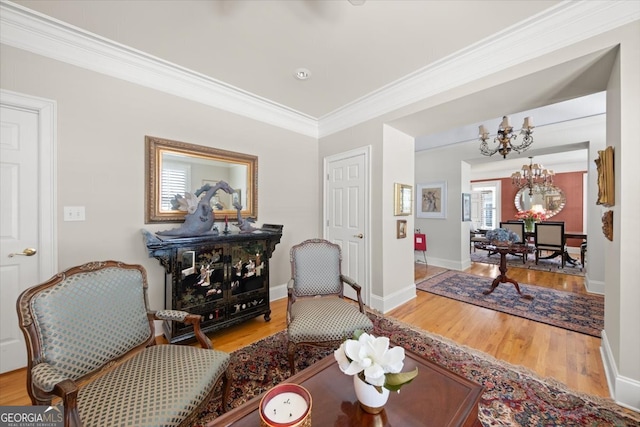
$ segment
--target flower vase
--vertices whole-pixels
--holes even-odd
[[[357,375],[353,375],[354,381],[354,387],[356,395],[362,409],[367,413],[376,414],[380,413],[384,408],[389,396],[389,390],[385,388],[382,388],[382,394],[373,386],[365,382]]]
[[[536,221],[532,219],[530,220],[526,220],[524,221],[525,225],[525,232],[534,232],[535,223]]]

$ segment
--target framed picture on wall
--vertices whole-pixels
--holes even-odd
[[[608,146],[605,150],[598,151],[599,157],[593,161],[596,163],[598,175],[598,196],[596,204],[610,207],[615,205],[615,192],[614,161],[614,151],[612,146]]]
[[[471,194],[469,193],[462,193],[462,221],[464,222],[471,221]]]
[[[407,221],[405,220],[397,220],[397,238],[399,239],[408,237],[407,236]]]
[[[412,194],[412,186],[410,185],[395,183],[394,188],[394,215],[398,216],[401,215],[412,215],[412,205],[413,201]]]
[[[420,218],[425,218],[446,219],[447,193],[447,186],[446,181],[437,181],[439,182],[426,183],[417,185],[416,204],[416,216]]]

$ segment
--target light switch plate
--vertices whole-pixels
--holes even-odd
[[[64,206],[64,221],[85,221],[85,206]]]

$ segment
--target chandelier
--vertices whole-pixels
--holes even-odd
[[[481,141],[480,151],[483,155],[490,156],[498,152],[505,158],[513,150],[519,153],[528,149],[533,142],[532,134],[534,126],[530,117],[526,117],[520,132],[523,136],[522,144],[514,145],[517,135],[513,133],[513,127],[510,125],[508,116],[503,116],[503,119],[498,129],[497,136],[493,139],[497,146],[491,150],[487,141],[489,140],[489,133],[484,125],[479,125],[479,136]]]
[[[520,189],[528,187],[529,189],[529,195],[533,196],[534,188],[539,189],[544,189],[553,183],[554,171],[546,169],[541,164],[533,164],[532,161],[533,157],[529,157],[531,163],[523,165],[521,171],[516,171],[511,175],[512,183],[515,186]]]

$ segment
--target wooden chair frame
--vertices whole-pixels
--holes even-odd
[[[19,325],[24,335],[28,353],[27,370],[27,390],[33,405],[50,405],[55,398],[60,398],[64,406],[64,426],[83,426],[79,415],[77,403],[78,394],[82,386],[101,376],[144,349],[156,345],[154,321],[159,320],[179,320],[172,316],[164,317],[162,311],[147,311],[150,332],[147,340],[139,345],[130,349],[120,357],[111,360],[99,369],[74,380],[66,379],[56,384],[51,392],[45,391],[34,384],[32,373],[33,368],[46,359],[41,343],[40,333],[34,320],[35,316],[31,302],[33,298],[44,291],[57,285],[73,274],[99,270],[110,267],[139,270],[142,274],[144,299],[145,305],[148,309],[147,281],[146,272],[142,266],[126,264],[116,261],[90,262],[67,270],[56,275],[44,283],[27,289],[19,296],[17,303],[17,309],[19,320]],[[186,426],[190,425],[198,414],[210,400],[213,396],[215,391],[221,386],[223,391],[222,402],[222,411],[225,413],[230,389],[230,383],[226,370],[219,378],[199,407],[180,424]],[[187,314],[182,321],[186,324],[192,325],[196,339],[203,349],[213,349],[211,342],[202,331],[200,326],[201,316],[193,314]],[[78,324],[79,329],[84,325]]]

